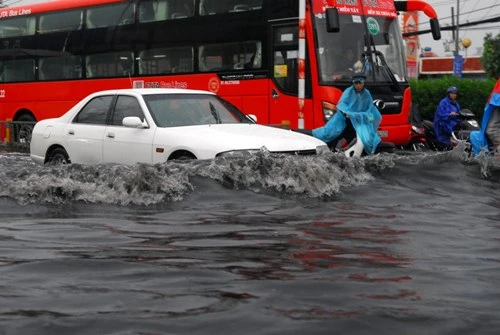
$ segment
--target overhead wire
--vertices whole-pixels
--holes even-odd
[[[478,21],[463,23],[459,23],[459,27],[467,27],[496,22],[500,22],[500,16],[497,16],[479,21]],[[406,37],[409,36],[418,35],[428,33],[432,31],[428,30],[420,30],[418,31],[405,33],[402,35]],[[441,27],[441,31],[450,30],[454,30],[456,26],[447,26]]]
[[[473,13],[489,9],[497,7],[500,7],[500,4],[496,4],[496,1],[495,4],[491,5],[492,6],[483,7],[478,9],[465,12],[460,12],[459,14],[461,15]],[[439,19],[441,20],[448,19],[452,18],[451,14],[450,16],[440,17]],[[493,15],[496,16],[498,15]],[[484,19],[484,16],[483,17]]]
[[[470,17],[471,13],[475,12],[475,10],[479,2],[479,0],[476,0],[476,2],[472,8],[467,14],[464,20],[468,22],[467,18],[468,19]],[[466,29],[459,32],[461,33],[461,34],[465,36],[466,36],[468,32],[471,29]],[[481,19],[482,19],[485,17],[483,16]]]
[[[475,4],[470,11],[469,13],[468,11],[466,18],[464,19],[470,18],[468,17],[472,14],[471,13],[475,12],[475,10],[477,6],[478,5],[480,0],[476,0],[476,3]]]
[[[500,7],[500,3],[499,5],[498,2],[499,0],[496,0],[494,4],[489,6],[479,8],[474,10],[470,10],[465,12],[461,12],[458,14],[463,15],[467,14],[476,13],[482,11]],[[481,17],[481,19],[476,20],[476,22],[491,19],[498,17],[499,16],[495,14],[491,14],[493,15],[487,17],[487,15],[491,13],[493,11],[487,11],[486,14]],[[441,27],[450,26],[452,24],[443,22],[447,19],[451,19],[452,18],[451,14],[450,16],[439,17],[439,19]],[[419,23],[419,26],[428,24],[429,22],[430,21],[426,21]],[[454,0],[449,2],[450,4],[452,3],[456,3]],[[478,7],[477,6],[477,2],[475,7],[474,8]],[[443,4],[442,2],[440,5]]]

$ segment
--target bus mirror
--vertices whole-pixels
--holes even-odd
[[[431,30],[433,37],[434,40],[440,40],[441,38],[441,34],[440,30],[439,21],[435,18],[431,18],[433,19],[430,19]]]
[[[339,14],[337,8],[327,8],[326,11],[326,16],[327,32],[339,32],[340,28],[339,18]]]

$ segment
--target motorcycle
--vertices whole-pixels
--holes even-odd
[[[460,122],[452,133],[451,147],[443,144],[439,142],[435,134],[433,121],[429,120],[423,120],[422,124],[427,142],[430,149],[437,151],[444,151],[452,149],[455,146],[461,141],[469,141],[471,131],[479,130],[480,128],[479,124],[474,113],[468,109],[464,109],[459,112]]]
[[[329,148],[332,152],[342,152],[348,157],[361,157],[366,155],[366,152],[364,150],[364,145],[360,137],[356,132],[354,128],[349,121],[349,124],[339,137],[335,139],[327,144]],[[395,153],[396,147],[393,143],[389,142],[380,142],[375,151],[375,153]],[[306,129],[295,129],[294,131],[312,136],[312,130]]]
[[[429,149],[428,141],[425,133],[425,129],[422,124],[422,120],[418,104],[413,104],[410,113],[410,118],[412,127],[411,130],[410,141],[405,145],[398,147],[403,150],[420,151]]]
[[[344,147],[337,149],[337,151],[342,151],[348,157],[361,157],[366,155],[362,141],[358,134],[355,135],[357,136],[353,139]],[[394,153],[396,148],[394,144],[390,142],[380,142],[376,150],[375,149],[375,154],[384,152],[387,153]]]

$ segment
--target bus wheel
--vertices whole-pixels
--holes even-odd
[[[31,140],[32,133],[34,125],[36,121],[32,115],[28,114],[21,114],[15,121],[17,122],[14,128],[14,142],[21,144],[29,144]]]
[[[46,164],[51,165],[58,165],[69,164],[70,162],[69,157],[65,149],[64,149],[60,147],[51,150],[47,157]]]

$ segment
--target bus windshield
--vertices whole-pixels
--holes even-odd
[[[317,54],[319,76],[321,84],[330,84],[349,81],[354,72],[364,71],[367,75],[367,81],[383,83],[394,82],[406,82],[406,69],[404,57],[402,37],[397,18],[386,17],[382,16],[364,17],[357,15],[340,15],[340,32],[327,32],[325,15],[316,15],[314,19],[317,38],[316,50]]]

